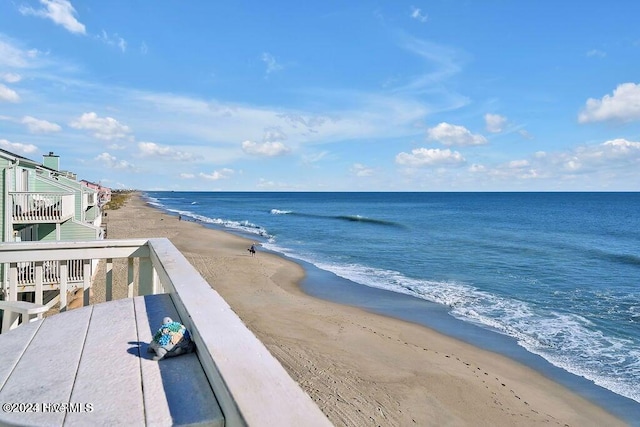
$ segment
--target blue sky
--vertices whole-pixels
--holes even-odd
[[[369,1],[171,1],[8,0],[0,2],[0,148],[40,161],[50,150],[60,156],[61,168],[78,173],[78,177],[112,187],[149,190],[308,191],[639,191],[640,176],[640,1],[630,0],[566,2],[493,0]]]

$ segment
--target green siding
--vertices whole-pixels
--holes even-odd
[[[43,179],[38,179],[40,180],[35,181],[32,192],[33,191],[38,192],[55,192],[59,193],[62,192],[66,192],[63,190],[61,190],[60,186],[53,183],[47,181]]]
[[[40,224],[38,227],[38,241],[56,241],[56,228],[55,224]]]
[[[98,238],[99,229],[90,225],[76,222],[74,221],[67,221],[61,225],[61,240],[66,241],[72,241],[95,240]]]
[[[96,218],[99,212],[96,206],[91,206],[87,211],[85,215],[85,220],[93,222]]]
[[[59,181],[63,184],[69,187],[74,192],[75,212],[74,218],[78,221],[83,221],[82,208],[82,199],[83,195],[82,186],[79,182],[72,180],[63,176],[59,176]]]

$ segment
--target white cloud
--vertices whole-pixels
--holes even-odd
[[[124,53],[127,47],[127,42],[121,37],[116,33],[111,36],[105,31],[103,29],[101,35],[98,35],[97,38],[106,44],[110,46],[116,46]]]
[[[302,155],[302,159],[303,163],[308,164],[310,164],[318,162],[324,159],[329,153],[328,151],[321,151],[323,152],[311,153],[313,154]]]
[[[610,150],[610,154],[623,155],[630,154],[635,152],[636,154],[640,153],[640,142],[635,142],[629,141],[625,139],[616,139],[607,141],[602,144],[606,149]]]
[[[139,150],[143,156],[148,157],[163,157],[170,158],[174,160],[183,161],[191,161],[195,159],[193,154],[180,151],[174,149],[174,148],[166,146],[162,146],[152,142],[139,142],[138,145]]]
[[[350,172],[356,176],[361,177],[365,177],[372,176],[374,173],[374,169],[368,167],[364,165],[359,163],[354,163],[350,169]]]
[[[3,80],[9,83],[15,83],[19,82],[22,78],[21,75],[14,73],[2,73],[4,74],[0,74],[0,80]]]
[[[17,143],[11,142],[5,139],[0,139],[0,146],[7,151],[18,154],[23,154],[28,155],[38,151],[38,147],[34,145],[30,144]]]
[[[20,122],[26,125],[30,133],[45,133],[58,132],[62,129],[58,124],[54,123],[44,120],[37,119],[33,117],[29,116],[25,116]]]
[[[394,93],[401,93],[413,99],[416,95],[427,94],[431,100],[429,108],[431,113],[435,111],[448,111],[460,108],[470,103],[469,98],[458,93],[449,90],[444,82],[460,72],[467,56],[465,52],[443,45],[415,38],[403,36],[401,47],[424,60],[426,64],[425,69],[431,71],[420,74],[404,85],[393,89]],[[437,96],[437,101],[432,98]]]
[[[42,61],[39,63],[34,60],[43,57],[44,53],[36,49],[25,50],[16,46],[15,42],[5,37],[0,32],[0,67],[10,69],[19,69],[34,68],[43,65]],[[8,72],[0,75],[2,80],[12,83],[22,80],[22,76],[17,74]]]
[[[283,66],[277,62],[274,56],[269,53],[264,52],[261,56],[261,60],[266,64],[266,73],[269,74],[283,69]]]
[[[419,8],[412,7],[412,11],[411,16],[412,18],[424,23],[428,20],[428,15],[422,13],[421,9]]]
[[[611,179],[620,179],[625,176],[633,177],[637,175],[637,169],[640,164],[640,143],[623,139],[616,139],[593,145],[586,145],[578,147],[572,150],[556,152],[536,152],[527,160],[513,160],[486,171],[490,177],[502,179],[505,183],[511,180],[548,179],[555,181],[576,179],[580,177],[581,182],[601,186],[605,182]]]
[[[114,169],[133,169],[134,165],[124,160],[119,160],[114,156],[108,153],[103,152],[94,159],[102,162],[106,167]]]
[[[636,120],[640,120],[640,84],[629,83],[620,84],[614,91],[612,95],[606,95],[600,100],[589,98],[586,103],[585,107],[578,117],[578,122],[583,123],[594,122],[611,120],[627,122]]]
[[[179,175],[181,179],[194,179],[195,177],[195,175],[191,173],[182,173]]]
[[[589,51],[586,54],[587,57],[598,57],[602,58],[606,57],[606,52],[597,49],[593,49]]]
[[[526,130],[522,129],[517,132],[525,139],[526,139],[530,140],[534,138],[532,134]]]
[[[256,185],[257,188],[264,189],[274,189],[287,190],[296,189],[300,187],[297,185],[292,185],[284,182],[280,182],[267,180],[261,177]]]
[[[22,68],[27,66],[27,61],[25,53],[11,44],[4,41],[0,38],[0,65],[8,67],[18,68]]]
[[[458,152],[447,149],[443,150],[439,149],[434,149],[418,148],[412,150],[410,154],[408,153],[402,152],[397,155],[395,159],[396,163],[405,166],[413,167],[432,166],[442,166],[446,165],[455,166],[460,166],[466,162],[463,156]]]
[[[475,173],[479,173],[486,172],[487,170],[487,168],[483,165],[477,164],[473,164],[468,168],[469,172]]]
[[[287,140],[287,136],[284,131],[280,127],[276,126],[277,127],[270,127],[264,130],[263,141],[268,141],[272,142],[279,141]]]
[[[79,129],[93,131],[93,135],[97,138],[105,140],[110,140],[126,138],[131,131],[128,126],[120,124],[116,119],[110,117],[102,118],[98,117],[95,112],[88,112],[90,113],[85,113],[76,120],[71,122],[70,126],[76,129]]]
[[[516,169],[528,167],[530,165],[528,160],[513,160],[508,163],[508,167],[512,169]]]
[[[582,166],[582,165],[578,159],[574,158],[575,159],[570,159],[564,164],[565,168],[569,171],[575,171],[579,170]]]
[[[317,97],[323,97],[329,102],[336,100],[342,104],[346,98],[354,105],[350,108],[330,111],[325,115],[316,115],[309,111],[258,107],[176,96],[172,94],[156,94],[137,91],[127,102],[128,108],[155,112],[159,119],[153,122],[153,131],[176,138],[210,141],[216,141],[222,144],[236,144],[244,140],[269,142],[286,141],[274,139],[265,140],[265,133],[258,133],[260,129],[278,129],[298,146],[308,144],[327,144],[351,139],[414,136],[421,132],[414,124],[424,119],[428,112],[422,103],[402,97],[367,95],[353,91],[330,93],[318,92]],[[137,126],[136,133],[144,132],[143,128]],[[181,115],[176,115],[174,111],[181,111]],[[247,135],[249,129],[253,134]]]
[[[507,121],[506,117],[496,114],[491,114],[489,113],[484,116],[487,131],[493,133],[497,133],[502,132],[503,128]]]
[[[20,97],[19,97],[18,93],[6,86],[0,83],[0,101],[11,102],[16,103],[20,101]]]
[[[217,180],[230,178],[235,172],[233,169],[225,168],[221,169],[223,170],[217,170],[213,172],[210,174],[200,173],[199,176],[205,179],[212,180],[216,181]]]
[[[60,25],[72,33],[85,34],[85,26],[76,19],[76,12],[74,8],[68,0],[40,0],[40,3],[45,7],[40,9],[36,9],[26,6],[21,6],[19,10],[24,15],[31,15],[49,19],[58,25]]]
[[[281,142],[266,142],[258,143],[247,140],[242,143],[242,150],[247,154],[261,156],[272,157],[286,154],[292,151],[286,145]]]
[[[432,128],[428,129],[427,135],[430,140],[435,140],[446,146],[462,146],[479,145],[487,143],[486,138],[481,135],[474,135],[469,130],[462,126],[454,125],[443,122]]]

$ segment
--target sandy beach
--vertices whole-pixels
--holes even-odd
[[[612,426],[625,424],[599,407],[532,370],[498,354],[479,349],[421,326],[367,312],[358,308],[332,303],[306,295],[297,285],[304,276],[302,266],[259,249],[254,257],[247,250],[252,242],[232,234],[207,228],[195,222],[181,220],[145,204],[138,194],[134,194],[123,208],[107,211],[108,239],[167,237],[226,301],[336,426],[537,425]],[[115,298],[124,297],[124,290],[115,288]]]

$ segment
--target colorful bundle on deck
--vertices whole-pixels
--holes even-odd
[[[150,344],[148,351],[156,353],[155,361],[163,358],[177,356],[181,354],[189,353],[194,351],[194,344],[186,327],[178,322],[174,322],[170,317],[164,317],[162,326],[155,334]]]

